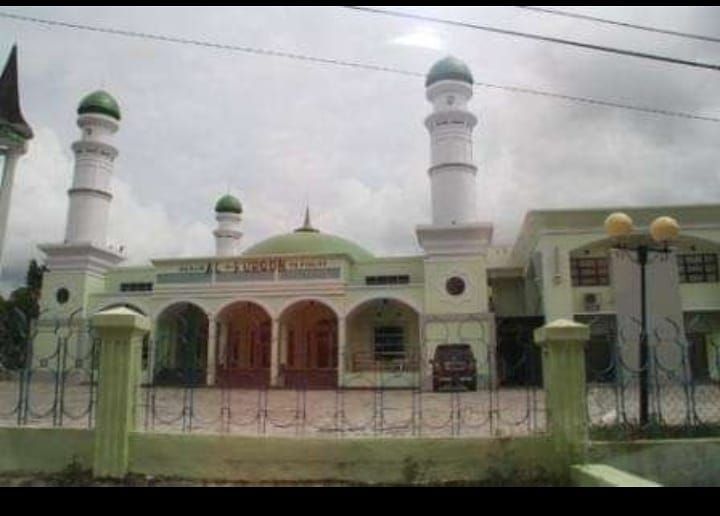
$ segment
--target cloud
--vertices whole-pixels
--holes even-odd
[[[71,143],[76,137],[75,108],[82,95],[102,86],[118,98],[124,118],[114,141],[119,148],[108,237],[127,246],[130,263],[146,263],[150,257],[209,254],[213,251],[214,202],[229,189],[243,202],[243,246],[300,226],[306,201],[310,202],[314,223],[319,229],[353,239],[378,255],[418,253],[413,228],[430,220],[429,138],[422,121],[430,111],[422,79],[269,56],[30,25],[2,19],[0,32],[19,41],[22,106],[37,135],[20,163],[9,224],[3,281],[20,281],[38,242],[62,240],[72,171]],[[429,27],[332,8],[82,8],[14,8],[24,14],[337,59],[371,63],[422,72],[448,52],[467,61],[477,81],[515,85],[665,109],[712,115],[720,106],[716,75],[669,65],[468,30]],[[651,115],[478,87],[470,107],[481,119],[475,131],[479,218],[494,222],[497,244],[512,244],[526,212],[532,209],[640,204],[718,202],[719,124]],[[714,50],[706,44],[524,13],[508,7],[486,8],[417,8],[419,13],[700,60]],[[713,35],[719,12],[710,8],[642,8],[605,8],[601,16]],[[433,36],[442,39],[443,48],[433,47]],[[13,41],[0,37],[6,50]],[[577,12],[600,13],[587,7]]]

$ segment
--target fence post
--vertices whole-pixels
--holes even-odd
[[[135,426],[136,392],[140,373],[143,336],[149,331],[150,323],[148,318],[132,310],[122,307],[100,312],[92,317],[92,325],[96,330],[100,340],[100,354],[98,396],[95,429],[95,442],[93,468],[93,475],[97,477],[109,477],[122,478],[127,474],[129,451],[129,435]]]
[[[542,349],[542,358],[543,380],[546,396],[547,420],[548,429],[559,453],[569,462],[581,460],[584,454],[588,440],[585,360],[585,344],[589,339],[590,331],[589,326],[560,318],[535,330],[533,339]]]

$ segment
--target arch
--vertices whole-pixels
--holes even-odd
[[[216,317],[220,315],[223,311],[235,304],[240,303],[251,303],[256,305],[263,309],[268,315],[272,319],[278,318],[276,312],[268,303],[262,300],[256,298],[244,297],[239,298],[235,298],[229,301],[225,302],[217,307],[214,313]]]
[[[347,340],[344,352],[348,371],[355,372],[387,371],[404,372],[417,371],[420,363],[421,345],[420,311],[405,299],[395,296],[374,296],[357,302],[348,310],[346,318]]]
[[[338,383],[338,369],[340,345],[339,338],[339,326],[341,318],[334,306],[322,299],[314,298],[302,298],[286,303],[278,318],[280,358],[279,370],[282,381],[286,387],[319,389],[336,387]]]
[[[392,300],[403,304],[412,309],[418,316],[422,315],[423,311],[415,301],[403,296],[395,295],[395,294],[379,296],[377,294],[373,294],[364,297],[350,305],[350,307],[345,309],[345,317],[351,317],[354,311],[360,308],[365,304],[373,301],[386,300]]]
[[[192,305],[203,311],[207,315],[213,312],[207,309],[202,303],[196,300],[192,299],[186,299],[182,298],[180,299],[172,299],[167,301],[163,304],[150,311],[153,320],[157,320],[161,316],[162,316],[167,309],[175,305],[183,304],[187,304]]]
[[[208,366],[213,368],[215,364],[208,364],[208,357],[212,355],[208,344],[210,329],[208,314],[204,308],[195,303],[186,301],[175,301],[163,307],[154,320],[155,331],[152,374],[156,384],[176,385],[180,384],[189,385],[205,384],[208,380]]]
[[[218,355],[217,359],[218,383],[224,386],[247,388],[268,387],[272,380],[271,365],[273,340],[272,335],[273,327],[271,314],[262,304],[249,300],[237,300],[226,304],[215,313],[215,321],[218,327]]]
[[[319,303],[330,309],[335,315],[339,319],[343,318],[343,314],[335,304],[328,299],[317,296],[305,296],[301,297],[295,297],[287,300],[280,308],[277,313],[277,319],[281,319],[286,316],[289,310],[295,305],[311,301]]]

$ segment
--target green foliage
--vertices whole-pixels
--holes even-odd
[[[33,324],[39,316],[39,302],[42,286],[42,280],[46,267],[41,265],[40,267],[34,259],[30,262],[26,277],[26,286],[14,290],[6,301],[0,295],[0,370],[14,370],[24,367],[29,338],[31,337]]]

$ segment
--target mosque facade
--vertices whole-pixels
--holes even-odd
[[[64,240],[39,246],[46,257],[37,346],[52,346],[59,322],[82,325],[94,314],[110,307],[125,306],[147,315],[153,323],[143,366],[147,381],[171,383],[179,367],[195,371],[194,383],[206,385],[327,388],[388,386],[432,389],[436,352],[442,345],[469,344],[475,364],[474,385],[480,386],[509,380],[502,371],[524,350],[532,349],[532,329],[557,318],[575,319],[613,330],[595,334],[590,355],[607,356],[627,282],[616,281],[613,243],[603,226],[608,215],[621,210],[633,218],[638,239],[658,216],[670,216],[679,221],[683,231],[673,244],[672,279],[659,297],[677,299],[684,337],[697,343],[692,359],[693,375],[718,379],[710,351],[720,343],[720,290],[718,266],[720,235],[720,205],[702,205],[529,211],[516,240],[510,247],[493,245],[493,223],[477,218],[476,166],[473,151],[473,132],[478,121],[468,105],[473,95],[473,74],[462,61],[449,57],[436,62],[426,76],[425,89],[430,108],[425,123],[430,139],[430,161],[427,173],[432,195],[430,223],[416,226],[416,236],[423,253],[410,257],[379,257],[358,244],[314,227],[309,209],[296,229],[245,246],[242,236],[243,207],[233,195],[220,196],[215,206],[214,256],[153,259],[148,266],[124,267],[125,250],[107,244],[107,221],[112,202],[111,179],[118,150],[112,140],[122,121],[119,104],[103,90],[84,97],[77,110],[80,136],[72,145],[75,161]],[[89,345],[78,337],[77,346]]]

